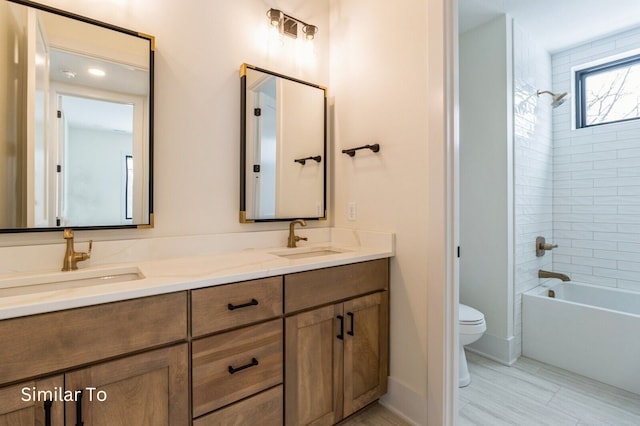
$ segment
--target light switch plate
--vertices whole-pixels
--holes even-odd
[[[347,213],[347,217],[349,221],[356,221],[357,219],[357,210],[356,203],[354,202],[349,202],[348,204]]]

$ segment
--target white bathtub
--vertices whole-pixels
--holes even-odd
[[[564,283],[546,287],[540,286],[523,294],[522,320],[523,332],[523,355],[635,393],[640,394],[640,293],[584,284]],[[553,290],[555,298],[548,297],[549,290]]]

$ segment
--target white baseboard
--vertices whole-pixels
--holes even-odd
[[[466,349],[505,365],[511,366],[518,358],[520,354],[519,341],[515,337],[503,338],[484,333],[482,338],[468,346],[465,346]]]
[[[411,424],[416,426],[427,425],[427,401],[424,397],[400,382],[389,376],[388,381],[388,392],[379,400],[382,405]]]

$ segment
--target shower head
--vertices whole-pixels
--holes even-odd
[[[537,92],[537,96],[540,96],[542,94],[548,94],[552,96],[552,102],[551,104],[553,108],[555,108],[563,104],[569,97],[568,93],[566,92],[565,92],[558,94],[548,91],[544,91],[538,90]]]

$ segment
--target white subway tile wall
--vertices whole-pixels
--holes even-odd
[[[560,245],[554,250],[553,271],[569,274],[573,280],[598,285],[640,291],[640,121],[607,124],[585,129],[575,129],[571,108],[574,108],[574,96],[571,103],[566,103],[553,111],[553,230],[554,242]],[[640,48],[640,28],[636,28],[554,54],[551,59],[553,87],[554,92],[571,92],[572,69],[594,61]]]
[[[539,282],[537,275],[538,269],[552,269],[553,252],[549,252],[543,257],[535,257],[535,240],[537,236],[544,236],[549,242],[553,242],[553,159],[551,98],[546,95],[538,98],[536,90],[551,90],[551,56],[542,48],[515,22],[513,28],[514,143],[515,237],[515,272],[514,335],[518,348],[521,341],[521,297],[522,293],[537,286]],[[570,142],[565,145],[570,149]]]

